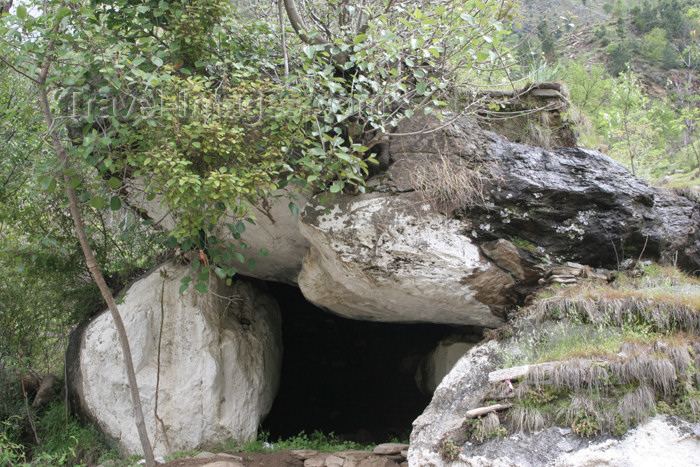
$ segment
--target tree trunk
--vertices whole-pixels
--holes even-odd
[[[146,461],[146,465],[150,467],[155,465],[153,450],[146,430],[144,418],[128,337],[119,311],[113,296],[102,275],[87,236],[80,212],[78,198],[75,190],[71,186],[71,179],[69,175],[70,161],[56,129],[50,108],[45,86],[50,64],[48,57],[43,65],[38,79],[40,104],[44,119],[49,131],[55,153],[61,162],[61,170],[64,180],[69,201],[71,215],[81,247],[85,257],[87,266],[91,273],[110,311],[120,342],[123,354],[125,368],[128,379],[136,425]]]

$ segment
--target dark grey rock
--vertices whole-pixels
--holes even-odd
[[[490,241],[502,238],[522,239],[539,248],[554,259],[571,260],[596,267],[617,267],[626,259],[649,258],[676,264],[687,271],[700,272],[700,205],[667,189],[652,187],[634,176],[623,166],[600,152],[577,148],[561,148],[549,150],[512,143],[501,137],[483,130],[466,120],[459,120],[436,131],[409,135],[391,144],[392,158],[397,167],[423,163],[429,155],[441,154],[461,158],[476,166],[489,167],[494,175],[485,189],[486,201],[481,206],[462,206],[456,210],[456,216],[469,224],[469,231],[480,241]],[[397,133],[413,133],[440,126],[435,120],[425,117],[404,123]],[[388,170],[397,186],[405,188],[408,183],[400,170]]]

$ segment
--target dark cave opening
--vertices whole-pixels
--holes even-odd
[[[319,309],[306,301],[298,288],[269,282],[268,287],[279,303],[282,312],[284,353],[280,388],[270,413],[260,427],[269,433],[272,440],[294,436],[303,431],[309,435],[318,430],[326,434],[332,433],[343,439],[364,442],[384,442],[392,438],[407,439],[414,419],[421,414],[430,401],[431,396],[421,393],[416,384],[414,377],[421,360],[436,347],[439,341],[453,334],[479,333],[479,330],[431,324],[392,324],[350,320]]]

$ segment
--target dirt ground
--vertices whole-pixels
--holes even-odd
[[[278,467],[303,466],[304,462],[293,457],[289,451],[278,451],[269,453],[257,452],[246,453],[242,452],[230,453],[242,459],[243,465],[253,467],[263,466],[268,467]],[[179,459],[163,464],[159,466],[178,467],[203,466],[216,461],[213,459]],[[215,460],[223,460],[221,457]]]

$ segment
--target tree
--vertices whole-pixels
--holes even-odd
[[[550,30],[547,20],[544,20],[537,25],[538,37],[541,43],[542,52],[546,60],[551,63],[555,63],[557,59],[557,52],[555,46],[555,40],[552,29]]]
[[[50,0],[24,3],[3,20],[0,60],[34,85],[41,103],[41,112],[57,161],[56,172],[43,176],[48,187],[63,184],[78,237],[89,268],[113,316],[122,343],[139,432],[148,463],[153,463],[126,340],[118,309],[97,265],[81,215],[81,207],[120,209],[127,184],[151,197],[159,196],[177,218],[177,227],[168,233],[169,245],[200,249],[206,260],[193,262],[195,288],[205,293],[210,275],[231,278],[246,246],[240,239],[252,207],[285,185],[335,194],[351,186],[362,191],[369,164],[376,163],[383,145],[395,136],[398,122],[419,112],[450,119],[479,108],[472,96],[464,108],[449,105],[456,90],[468,96],[479,86],[513,86],[509,76],[510,56],[503,44],[515,12],[510,0],[425,1],[415,2],[330,0],[326,2],[306,2],[301,11],[292,0],[284,0],[284,10],[292,31],[280,22],[279,9],[261,17],[247,17],[233,10],[230,2],[219,0],[118,0],[106,3],[86,0]],[[217,233],[222,221],[232,233],[234,241],[222,241]]]

